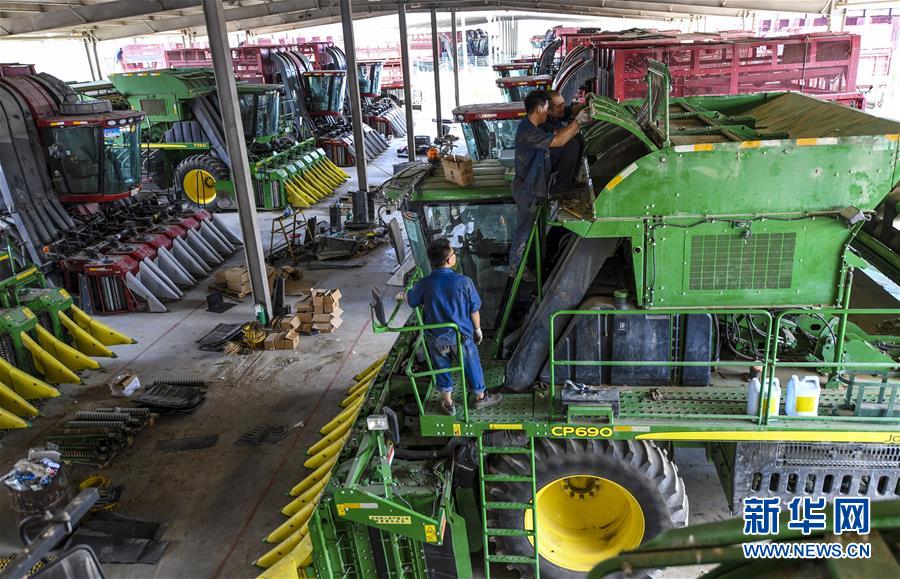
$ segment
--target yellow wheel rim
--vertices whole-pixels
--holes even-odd
[[[186,173],[183,180],[183,188],[187,197],[195,203],[202,205],[210,203],[216,198],[215,179],[210,173],[202,169],[193,169]]]
[[[580,572],[590,571],[597,563],[612,557],[624,550],[630,550],[639,546],[644,536],[645,522],[643,511],[634,496],[622,486],[606,478],[586,475],[563,477],[541,487],[537,492],[538,548],[541,557],[562,568]],[[526,530],[533,530],[533,517],[530,509],[525,511],[524,524]]]

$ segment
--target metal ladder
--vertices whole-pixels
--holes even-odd
[[[483,436],[478,436],[477,443],[479,462],[479,482],[482,520],[485,579],[490,579],[491,575],[490,568],[491,564],[521,564],[533,566],[535,579],[540,579],[540,570],[538,546],[538,532],[536,502],[536,471],[534,449],[534,437],[529,435],[527,447],[505,447],[485,446]],[[532,500],[528,503],[487,501],[486,482],[503,482],[515,484],[530,484]],[[486,455],[528,455],[530,467],[530,475],[489,474],[486,470]],[[495,510],[516,510],[523,511],[532,510],[532,530],[508,528],[493,528],[488,526],[488,512]],[[501,536],[519,536],[532,538],[533,556],[491,554],[489,548],[489,538]]]

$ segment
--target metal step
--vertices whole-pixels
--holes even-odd
[[[529,510],[533,506],[529,503],[512,502],[498,501],[487,501],[485,504],[485,510],[495,509],[516,510]]]
[[[519,529],[511,529],[491,528],[487,528],[487,536],[520,536],[529,537],[534,535],[534,532],[531,530]]]
[[[533,479],[529,476],[511,475],[486,474],[481,478],[486,482],[504,482],[527,483],[531,483]]]
[[[490,563],[526,564],[534,565],[536,562],[533,557],[510,555],[489,555],[486,560]]]
[[[530,449],[526,447],[483,447],[482,450],[483,454],[530,454]]]

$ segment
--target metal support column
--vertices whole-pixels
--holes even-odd
[[[349,86],[349,103],[351,114],[358,181],[358,190],[368,192],[364,135],[362,125],[361,106],[357,64],[355,50],[355,41],[353,25],[351,0],[341,0],[340,4],[342,23],[344,48],[347,65],[347,82]],[[363,215],[356,215],[356,207],[355,209],[354,221],[364,221]]]
[[[462,40],[462,66],[463,70],[466,70],[468,66],[468,44],[467,37],[465,16],[464,15],[460,17],[460,28]]]
[[[91,38],[91,42],[94,60],[95,61],[98,80],[102,80],[103,76],[101,70],[100,60],[99,59],[97,46],[98,42],[96,38],[92,34]]]
[[[414,161],[416,157],[416,151],[413,116],[411,82],[412,81],[409,53],[409,44],[406,17],[406,6],[405,2],[398,2],[398,9],[400,36],[401,61],[403,80],[404,102],[407,130],[408,161]]]
[[[86,56],[89,66],[92,80],[94,81],[98,80],[94,70],[94,66],[90,51],[89,42],[87,36],[83,37],[83,42]]]
[[[227,149],[230,159],[234,191],[247,265],[251,284],[254,306],[262,308],[267,322],[272,317],[272,308],[263,249],[257,221],[257,215],[241,115],[239,108],[232,57],[228,41],[222,0],[203,0],[204,17],[215,76],[218,97]]]
[[[459,107],[460,103],[459,80],[459,71],[458,56],[457,29],[456,10],[451,10],[451,41],[452,53],[453,73],[454,85],[455,107]]]
[[[430,11],[431,17],[432,50],[433,56],[433,70],[435,90],[435,104],[436,116],[435,120],[437,129],[436,137],[440,139],[443,135],[443,129],[441,121],[440,69],[440,59],[439,42],[437,28],[437,22],[436,11],[433,7]]]

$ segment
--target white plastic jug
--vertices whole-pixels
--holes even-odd
[[[818,376],[805,376],[801,379],[793,375],[787,385],[785,404],[785,413],[789,416],[805,416],[812,417],[817,416],[819,400],[821,389],[820,381]]]
[[[752,378],[748,384],[747,407],[746,411],[748,415],[754,416],[758,415],[761,400],[765,393],[764,389],[761,393],[762,387],[759,378]],[[779,407],[781,395],[780,381],[776,376],[770,379],[772,384],[770,393],[771,399],[768,409],[769,416],[777,416],[779,411]]]

